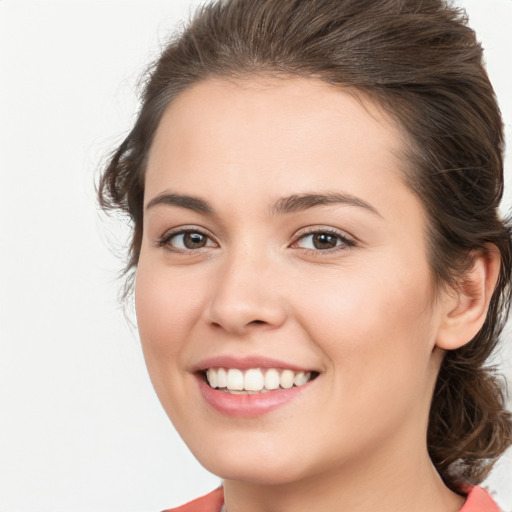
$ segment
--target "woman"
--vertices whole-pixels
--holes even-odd
[[[127,271],[134,271],[137,319],[148,370],[161,403],[187,445],[204,467],[223,478],[223,488],[179,511],[349,510],[469,512],[498,510],[490,496],[477,486],[512,440],[512,424],[496,376],[484,366],[496,344],[510,304],[511,229],[497,214],[503,186],[501,120],[491,85],[482,66],[482,51],[460,13],[440,0],[228,0],[207,5],[168,46],[150,73],[136,125],[112,158],[100,182],[100,204],[128,212],[134,227]]]

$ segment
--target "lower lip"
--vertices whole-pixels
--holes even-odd
[[[275,390],[263,393],[247,394],[233,394],[217,390],[211,387],[203,380],[202,376],[198,376],[199,387],[203,397],[208,404],[223,414],[231,416],[250,418],[260,416],[288,403],[302,394],[305,389],[310,386],[311,381],[304,385],[287,389],[283,389]]]

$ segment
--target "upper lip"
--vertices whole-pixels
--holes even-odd
[[[204,371],[210,368],[235,368],[240,369],[263,368],[290,369],[297,372],[302,371],[314,371],[313,369],[288,362],[257,355],[240,357],[241,356],[220,355],[205,359],[193,366],[192,371],[195,372],[199,372]]]

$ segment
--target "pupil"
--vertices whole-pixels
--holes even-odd
[[[316,249],[327,249],[332,248],[336,246],[336,238],[332,235],[324,233],[319,234],[315,234],[313,237],[313,243]]]
[[[199,248],[204,246],[206,242],[206,237],[203,235],[199,233],[186,233],[184,237],[184,245],[189,249]]]

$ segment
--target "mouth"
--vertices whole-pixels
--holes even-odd
[[[230,394],[239,395],[262,394],[279,390],[286,390],[303,386],[318,377],[319,373],[315,371],[295,371],[291,369],[273,368],[250,368],[246,369],[217,367],[211,367],[200,372],[205,383],[212,389]]]

